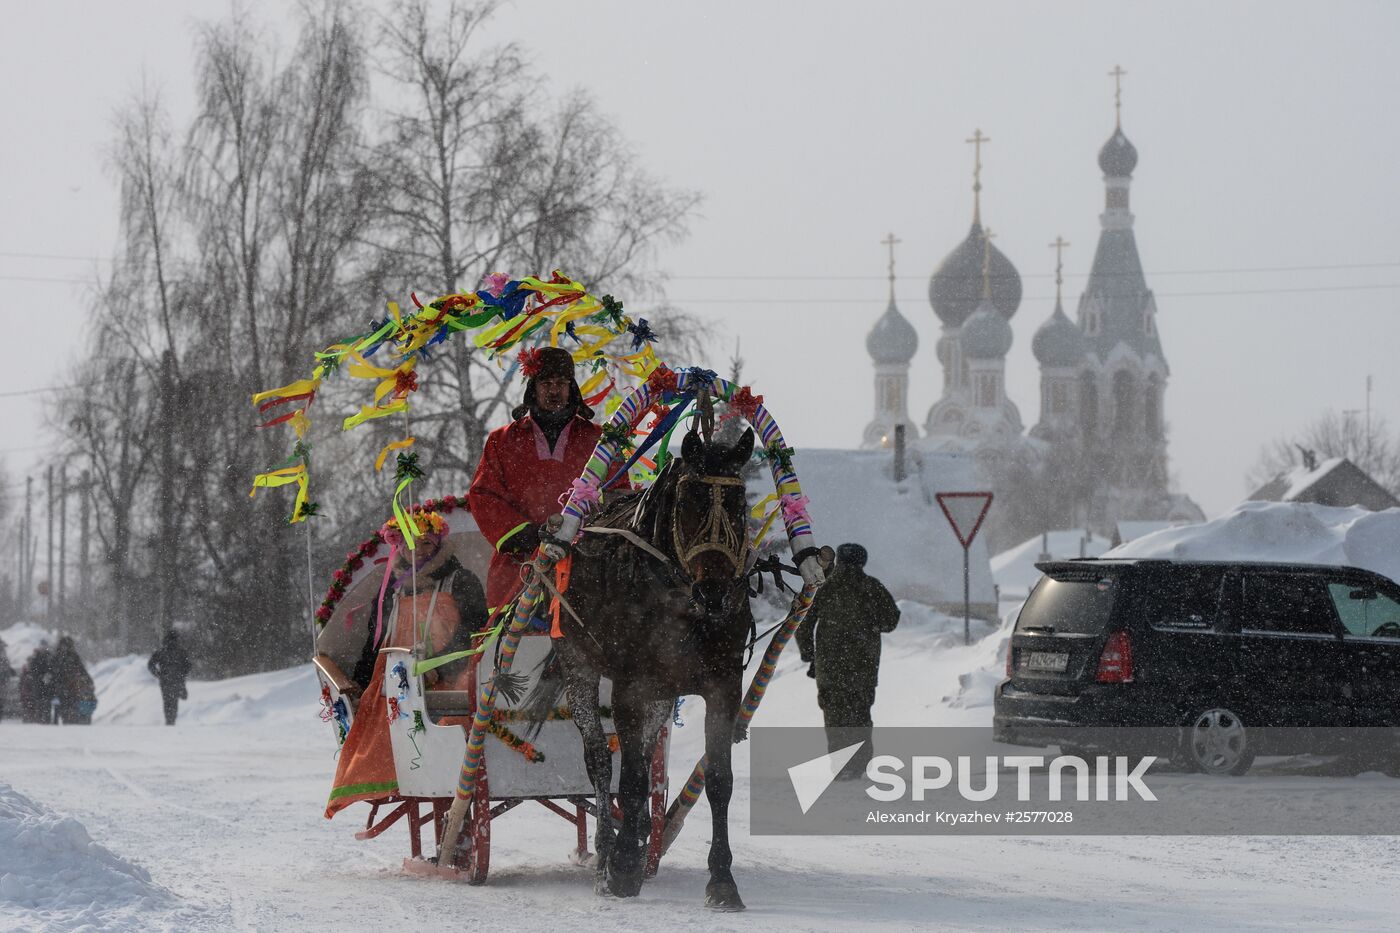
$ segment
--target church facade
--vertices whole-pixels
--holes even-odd
[[[1058,261],[1055,309],[1033,334],[1032,350],[1040,369],[1040,400],[1034,424],[1027,432],[1019,409],[1005,392],[1005,360],[1012,343],[1011,321],[1021,303],[1022,283],[1016,268],[994,243],[980,216],[981,131],[968,141],[977,145],[972,224],[967,235],[937,267],[929,282],[929,301],[942,329],[935,351],[943,374],[941,395],[925,416],[919,447],[926,450],[965,451],[979,456],[994,486],[1000,460],[1034,464],[1041,496],[1053,500],[1038,512],[1022,508],[1023,524],[1045,523],[1043,528],[1076,527],[1108,531],[1121,519],[1203,521],[1201,510],[1186,497],[1169,491],[1164,400],[1170,373],[1158,334],[1156,299],[1147,284],[1134,235],[1129,193],[1139,155],[1118,124],[1097,156],[1106,189],[1101,228],[1091,270],[1073,319],[1064,311],[1060,295],[1061,267]],[[919,436],[907,416],[907,374],[918,344],[912,328],[890,298],[890,305],[867,337],[867,347],[877,368],[875,417],[862,438],[866,447],[882,446],[895,424],[905,423],[907,438]],[[1014,482],[1024,487],[1027,474],[1023,466]],[[1012,469],[1000,477],[1010,484]]]

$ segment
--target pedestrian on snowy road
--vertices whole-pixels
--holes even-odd
[[[811,664],[808,674],[817,680],[819,706],[823,712],[829,748],[832,752],[863,740],[864,744],[838,775],[843,778],[859,778],[873,754],[871,709],[875,698],[881,650],[881,635],[895,630],[901,613],[890,593],[878,579],[865,573],[866,548],[849,542],[838,547],[836,567],[817,594],[805,620],[795,633],[802,660]]]
[[[190,668],[189,658],[174,630],[169,630],[164,636],[162,646],[148,660],[148,671],[159,680],[166,725],[175,725],[179,700],[188,698],[186,683]]]
[[[50,646],[45,638],[32,653],[21,670],[19,687],[22,719],[28,723],[49,723],[53,722],[52,707],[53,693]]]
[[[3,640],[0,640],[0,719],[3,719],[5,703],[8,696],[11,682],[17,673],[8,659],[7,647]]]
[[[73,639],[66,635],[61,637],[53,654],[51,663],[53,694],[56,704],[57,719],[64,724],[90,724],[97,704],[94,683],[78,653]]]

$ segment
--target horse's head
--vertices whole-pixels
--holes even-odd
[[[750,544],[747,532],[747,507],[744,482],[740,474],[753,452],[754,434],[749,428],[734,444],[725,444],[716,440],[704,441],[693,429],[684,437],[670,524],[675,557],[692,583],[692,595],[708,617],[718,617],[731,613],[746,594],[745,573]]]

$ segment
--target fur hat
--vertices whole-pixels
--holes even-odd
[[[838,566],[851,566],[861,570],[868,560],[868,552],[863,546],[856,543],[845,543],[838,547],[836,553]]]
[[[566,376],[571,380],[570,401],[576,414],[590,421],[594,415],[593,410],[584,403],[575,375],[574,363],[571,354],[562,348],[547,346],[522,350],[519,357],[521,371],[528,379],[522,404],[512,410],[512,419],[518,419],[529,413],[536,403],[536,383],[538,379],[556,376]]]

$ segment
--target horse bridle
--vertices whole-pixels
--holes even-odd
[[[747,559],[752,546],[743,520],[737,528],[723,507],[722,496],[724,487],[746,487],[745,481],[741,478],[685,473],[678,479],[678,488],[687,482],[704,484],[710,487],[711,497],[710,507],[700,527],[687,542],[682,539],[679,519],[680,497],[672,503],[670,520],[674,552],[684,574],[689,575],[690,562],[697,556],[710,551],[720,552],[733,565],[735,577],[743,577],[747,568]]]

